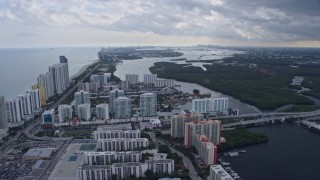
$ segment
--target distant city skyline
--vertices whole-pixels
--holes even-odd
[[[0,48],[80,46],[117,46],[136,45],[187,46],[201,44],[209,44],[227,46],[277,46],[320,47],[319,23],[320,15],[320,0],[311,0],[302,2],[298,0],[284,0],[280,1],[272,0],[205,0],[201,1],[195,0],[185,1],[181,0],[173,1],[168,0],[158,1],[153,0],[147,1],[138,0],[132,1],[125,0],[113,1],[84,0],[75,2],[71,1],[34,1],[14,0],[10,1],[0,0],[0,26],[3,30],[0,42]]]

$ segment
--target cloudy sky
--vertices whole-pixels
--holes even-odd
[[[27,0],[0,0],[0,26],[1,30],[0,41],[0,47],[25,47],[58,46],[133,45],[189,45],[204,44],[250,46],[305,46],[320,47],[320,0],[69,0]]]

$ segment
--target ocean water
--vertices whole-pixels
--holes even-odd
[[[27,48],[5,49],[0,49],[0,94],[5,96],[7,98],[12,98],[20,94],[25,93],[25,91],[31,89],[31,85],[37,83],[37,77],[41,74],[48,72],[48,67],[54,64],[59,63],[59,55],[65,55],[69,62],[69,75],[71,76],[75,74],[84,66],[90,64],[93,60],[97,60],[98,58],[97,54],[101,47],[62,47],[60,48]]]

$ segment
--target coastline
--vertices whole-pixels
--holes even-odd
[[[100,60],[88,60],[92,62],[90,63],[86,65],[85,65],[81,68],[80,69],[77,73],[71,76],[70,75],[70,80],[72,80],[80,75],[85,71],[87,70],[87,68],[95,63],[96,63]]]

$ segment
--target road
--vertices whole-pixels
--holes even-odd
[[[67,141],[58,151],[54,156],[52,159],[50,163],[42,173],[39,178],[40,179],[48,179],[51,172],[52,172],[56,165],[59,161],[62,155],[65,153],[68,146],[71,141]]]
[[[181,158],[182,156],[183,162],[184,164],[187,169],[189,169],[189,175],[192,180],[201,180],[201,179],[197,174],[191,162],[188,158],[178,151],[171,147],[166,143],[161,140],[160,140],[156,138],[154,133],[152,132],[146,132],[150,135],[150,139],[151,138],[153,142],[160,142],[161,144],[168,145],[171,151],[178,154]]]
[[[260,118],[252,120],[242,121],[234,123],[224,124],[221,126],[224,128],[228,128],[237,126],[241,125],[240,126],[252,124],[259,123],[269,122],[272,121],[286,119],[293,118],[297,119],[298,118],[309,118],[317,116],[320,116],[320,110],[316,110],[318,111],[308,112],[296,113],[288,115],[279,116],[275,116]],[[269,113],[272,114],[274,113]]]

